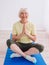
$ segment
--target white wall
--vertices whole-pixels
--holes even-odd
[[[0,30],[11,30],[12,28],[13,23],[17,21],[18,20],[19,20],[18,16],[18,12],[20,8],[24,8],[22,7],[28,8],[28,10],[30,13],[29,20],[33,22],[33,24],[34,22],[38,30],[41,29],[43,29],[43,21],[42,16],[43,18],[43,0],[0,0]]]
[[[44,23],[44,27],[48,34],[49,34],[49,0],[45,0],[44,9],[43,8],[44,13],[43,18]]]

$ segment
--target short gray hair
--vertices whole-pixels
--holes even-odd
[[[19,14],[24,11],[28,13],[28,9],[26,8],[22,8],[19,10]]]

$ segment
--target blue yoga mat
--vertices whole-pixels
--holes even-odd
[[[10,56],[13,52],[8,48],[7,51],[4,63],[4,65],[26,65],[24,64],[29,65],[46,65],[46,64],[43,59],[41,55],[42,54],[38,54],[32,55],[32,56],[36,57],[37,61],[37,62],[38,63],[34,64],[31,62],[22,57],[16,57],[11,59]]]

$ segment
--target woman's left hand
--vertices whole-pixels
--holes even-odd
[[[30,34],[29,33],[26,28],[26,24],[24,24],[24,34],[26,35]]]

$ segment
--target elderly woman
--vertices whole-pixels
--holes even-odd
[[[35,27],[33,23],[28,21],[28,18],[29,14],[26,8],[21,8],[19,12],[19,16],[20,20],[13,25],[12,38],[12,40],[8,39],[7,42],[7,44],[8,48],[9,48],[16,53],[11,54],[10,58],[11,56],[11,58],[16,57],[21,57],[22,56],[26,59],[34,63],[36,63],[36,58],[35,57],[31,57],[31,55],[36,54],[38,54],[42,52],[44,47],[40,44],[36,44],[38,43],[34,44],[34,43],[36,40],[36,32]]]

